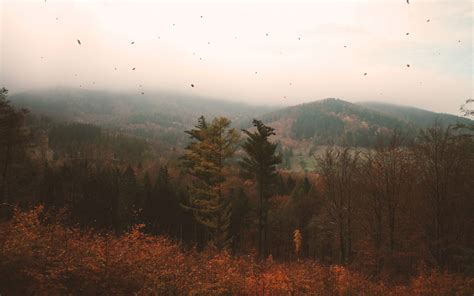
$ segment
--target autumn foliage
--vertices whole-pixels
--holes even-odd
[[[316,295],[471,295],[474,290],[474,279],[459,275],[436,271],[422,272],[405,285],[393,286],[388,283],[372,281],[364,276],[340,266],[325,266],[311,260],[288,262],[276,262],[270,257],[258,264],[252,256],[236,256],[210,249],[200,252],[193,249],[186,250],[165,238],[143,234],[139,224],[129,232],[119,236],[71,227],[66,227],[55,217],[48,215],[41,206],[28,211],[15,210],[12,218],[0,223],[0,294],[5,295],[61,295],[70,294],[93,295],[105,294],[114,295]]]

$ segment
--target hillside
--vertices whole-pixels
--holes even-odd
[[[207,117],[224,116],[232,120],[235,127],[246,127],[253,118],[275,109],[263,106],[252,106],[240,103],[212,99],[161,91],[141,93],[121,92],[112,92],[92,90],[56,88],[38,91],[13,94],[9,98],[15,106],[28,108],[34,114],[44,115],[56,120],[94,124],[111,129],[116,129],[140,137],[158,139],[172,145],[182,145],[187,138],[183,131],[193,126],[199,116],[203,115]]]
[[[324,100],[307,103],[283,109],[263,116],[264,121],[269,124],[277,126],[281,135],[285,138],[290,138],[297,141],[308,141],[314,144],[320,145],[331,144],[347,144],[351,146],[357,146],[366,147],[374,145],[379,138],[389,134],[389,132],[396,129],[400,131],[408,137],[414,136],[415,126],[413,123],[396,118],[343,100],[330,98]]]
[[[331,144],[343,144],[360,147],[370,147],[387,137],[394,130],[398,130],[409,140],[414,138],[420,128],[431,126],[437,118],[444,124],[468,123],[472,120],[447,114],[440,114],[416,108],[377,103],[352,103],[338,99],[331,98],[280,109],[267,106],[251,106],[245,104],[161,91],[138,93],[125,92],[117,93],[93,90],[56,88],[47,90],[14,94],[10,98],[15,105],[28,108],[35,114],[45,115],[58,120],[94,124],[110,129],[116,129],[138,137],[159,140],[167,144],[181,146],[186,142],[187,138],[183,131],[193,126],[199,116],[203,115],[207,117],[224,116],[232,120],[234,126],[238,128],[249,128],[252,119],[257,117],[276,129],[277,137],[284,147],[303,147],[309,152],[315,146]]]
[[[375,102],[362,102],[356,104],[387,115],[392,116],[404,121],[413,123],[419,127],[425,128],[430,126],[437,120],[444,125],[467,124],[471,123],[472,121],[466,118],[444,113],[438,113],[425,110],[409,106],[404,106],[385,103]]]

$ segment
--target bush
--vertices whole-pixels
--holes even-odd
[[[142,225],[135,226],[129,233],[119,236],[68,228],[48,218],[41,206],[26,212],[16,210],[13,219],[0,223],[0,293],[6,295],[23,295],[28,294],[51,295],[76,294],[93,295],[101,294],[122,295],[291,295],[470,295],[474,290],[474,282],[472,278],[434,271],[420,275],[412,280],[407,286],[390,286],[380,282],[372,282],[362,275],[340,266],[326,267],[309,260],[286,263],[274,262],[271,257],[259,264],[250,256],[234,257],[227,253],[209,249],[200,253],[195,250],[185,251],[165,238],[147,235],[141,232]]]

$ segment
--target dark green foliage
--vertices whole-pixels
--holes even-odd
[[[21,185],[17,181],[26,176],[21,172],[24,172],[24,166],[27,161],[26,156],[26,149],[30,140],[29,131],[25,124],[26,116],[28,111],[24,109],[19,110],[13,107],[7,99],[8,90],[3,87],[0,91],[0,202],[7,201],[11,202],[13,197],[11,195]]]
[[[275,155],[277,144],[269,142],[269,138],[274,134],[274,129],[263,124],[261,121],[254,119],[253,124],[257,131],[252,132],[247,130],[242,131],[248,136],[242,147],[247,155],[240,163],[242,176],[247,179],[252,179],[256,181],[259,200],[259,218],[258,257],[261,259],[267,257],[268,205],[268,200],[274,191],[274,186],[276,182],[278,174],[275,167],[281,162],[281,155]]]

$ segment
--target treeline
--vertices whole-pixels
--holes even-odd
[[[317,171],[304,174],[289,173],[277,170],[282,161],[277,144],[271,141],[274,130],[256,119],[253,123],[254,127],[241,133],[231,127],[231,122],[222,116],[209,122],[202,116],[196,127],[186,132],[191,141],[176,163],[162,164],[151,159],[139,164],[130,159],[128,163],[112,163],[73,154],[44,162],[29,158],[28,127],[23,119],[26,113],[10,106],[3,90],[0,102],[1,160],[1,204],[28,206],[43,204],[46,210],[64,216],[64,224],[102,232],[119,234],[129,231],[134,225],[143,224],[143,231],[152,234],[163,234],[187,247],[226,249],[236,254],[255,254],[260,259],[271,257],[282,261],[310,258],[329,264],[338,264],[355,268],[374,277],[393,280],[406,280],[426,267],[437,267],[470,275],[474,274],[474,198],[474,143],[471,135],[459,135],[454,128],[438,124],[420,133],[414,142],[405,142],[397,131],[365,153],[350,147],[331,147],[316,159]],[[49,133],[48,138],[59,147],[78,146],[70,137],[77,135],[83,143],[96,143],[103,133],[90,126],[70,125]]]

